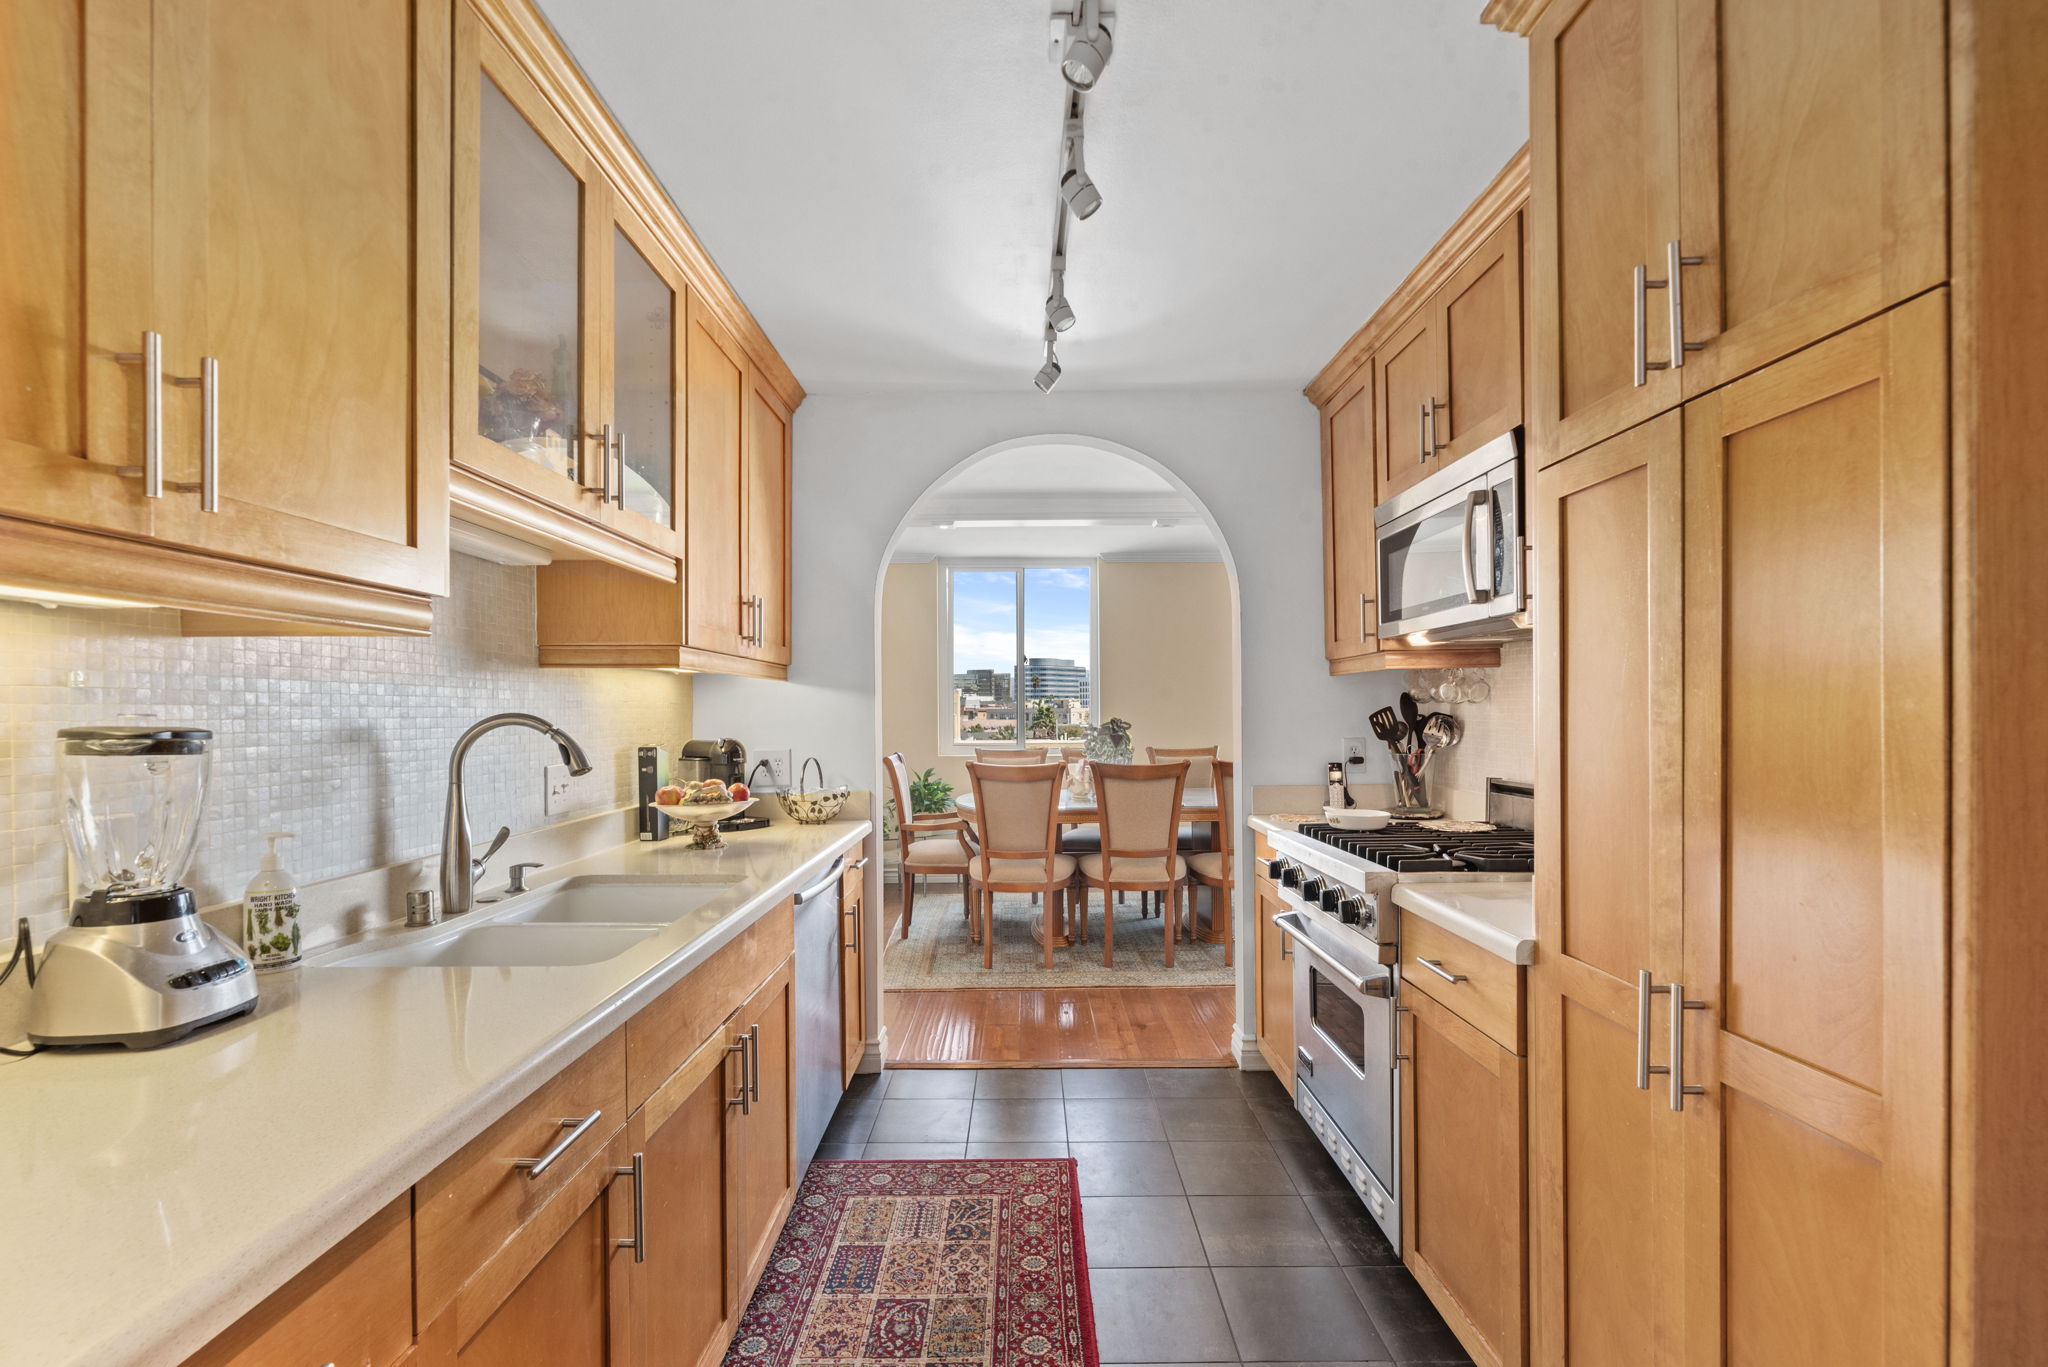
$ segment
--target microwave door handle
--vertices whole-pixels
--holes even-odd
[[[1479,487],[1470,491],[1466,497],[1461,528],[1462,546],[1462,569],[1467,603],[1484,604],[1494,597],[1494,577],[1489,566],[1486,584],[1482,586],[1477,580],[1473,560],[1475,545],[1473,533],[1473,514],[1482,511],[1486,516],[1488,531],[1486,544],[1490,552],[1494,537],[1492,494],[1489,487]]]

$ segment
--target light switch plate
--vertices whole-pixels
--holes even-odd
[[[553,763],[545,765],[544,815],[556,815],[570,804],[574,781],[570,774],[569,767],[566,763]]]

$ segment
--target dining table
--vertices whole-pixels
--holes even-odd
[[[1217,791],[1212,787],[1189,787],[1184,789],[1180,806],[1179,824],[1220,826],[1223,815]],[[1063,786],[1056,820],[1061,827],[1099,825],[1102,819],[1096,792],[1077,793]],[[1063,910],[1055,919],[1054,941],[1056,948],[1072,945],[1073,939]],[[978,830],[972,792],[959,794],[955,799],[955,808]],[[1041,940],[1044,932],[1040,923],[1034,919],[1032,930],[1034,940]],[[1211,839],[1211,848],[1221,848],[1220,832]],[[1221,937],[1211,933],[1204,933],[1199,938],[1212,941]]]

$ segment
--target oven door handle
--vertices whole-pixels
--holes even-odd
[[[1362,997],[1389,998],[1392,994],[1391,975],[1383,976],[1368,980],[1355,975],[1322,951],[1309,936],[1306,926],[1301,922],[1299,912],[1290,911],[1273,917],[1274,924],[1292,935],[1299,947],[1305,949],[1335,979]]]

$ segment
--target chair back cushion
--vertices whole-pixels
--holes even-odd
[[[985,764],[1038,765],[1047,763],[1047,750],[1043,747],[1030,748],[977,748],[975,752],[976,762]]]
[[[1047,881],[1053,881],[1059,859],[1057,814],[1064,766],[1057,764],[1021,765],[1004,763],[986,764],[975,762],[967,766],[974,797],[974,818],[983,859],[1031,860]]]
[[[1168,763],[1123,765],[1099,763],[1092,766],[1101,819],[1104,876],[1111,881],[1119,877],[1118,862],[1167,861],[1168,876],[1177,876],[1176,849],[1181,801],[1190,764],[1183,759]]]
[[[1177,760],[1189,760],[1189,772],[1185,787],[1198,789],[1212,787],[1215,783],[1215,767],[1219,746],[1212,745],[1204,747],[1147,747],[1148,760],[1157,765]]]

